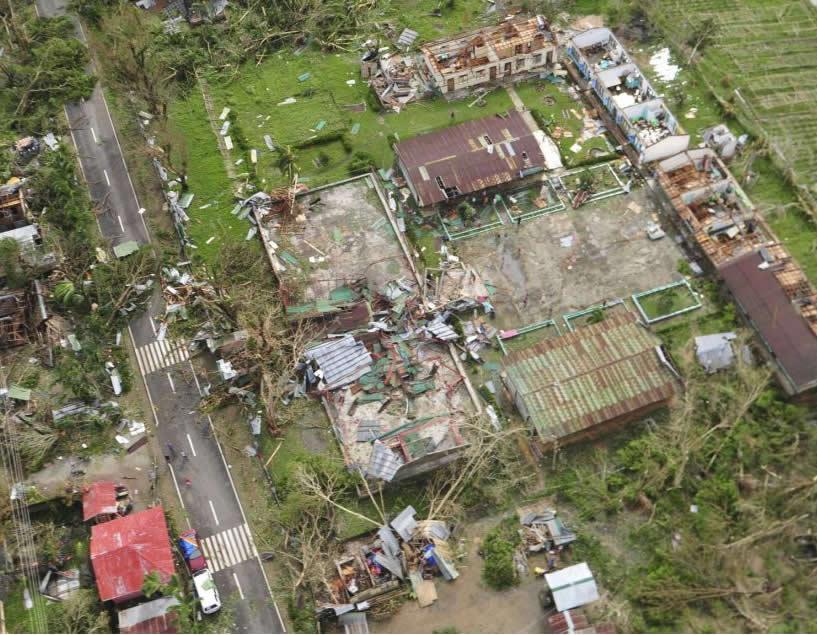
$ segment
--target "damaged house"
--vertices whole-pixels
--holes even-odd
[[[432,85],[448,98],[462,96],[475,87],[498,81],[513,81],[543,72],[557,61],[557,37],[543,16],[536,16],[526,20],[511,20],[495,26],[485,27],[461,34],[455,37],[436,40],[422,46],[423,66]]]
[[[648,163],[669,157],[687,149],[690,139],[663,101],[617,39],[610,29],[600,27],[585,31],[573,37],[568,44],[568,55],[599,101],[636,151],[641,163]]]
[[[562,167],[558,149],[550,138],[534,124],[528,114],[512,111],[504,115],[499,114],[466,122],[405,140],[395,145],[398,163],[413,196],[420,207],[451,201],[549,169]]]
[[[504,358],[502,378],[520,413],[546,446],[562,445],[598,435],[619,424],[634,420],[657,408],[668,405],[675,393],[679,377],[658,339],[630,313],[607,314],[604,320],[560,337],[543,340],[531,347],[514,352]]]

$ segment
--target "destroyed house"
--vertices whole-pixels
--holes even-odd
[[[700,250],[709,262],[715,267],[764,245],[770,240],[771,234],[764,222],[755,212],[754,206],[713,150],[706,148],[699,148],[686,151],[657,163],[658,179],[673,209],[673,217],[685,237]]]
[[[305,358],[309,365],[306,374],[318,382],[314,389],[321,395],[347,465],[354,470],[360,469],[367,477],[388,482],[396,481],[430,471],[457,459],[466,444],[459,431],[460,420],[472,408],[462,384],[463,378],[454,367],[448,349],[432,337],[403,339],[380,330],[330,340],[306,351]]]
[[[813,399],[817,385],[817,293],[802,270],[781,245],[773,244],[735,258],[720,267],[719,272],[739,308],[759,336],[766,352],[774,364],[779,381],[788,395],[803,395]]]
[[[485,84],[492,81],[518,78],[530,73],[541,73],[546,66],[555,62],[557,53],[557,38],[542,15],[522,21],[508,21],[496,26],[485,27],[461,34],[455,37],[436,40],[421,46],[425,67],[439,90],[445,94]]]
[[[26,322],[27,294],[24,289],[5,289],[0,291],[0,349],[21,345],[27,343],[27,327]]]
[[[275,200],[257,204],[254,212],[267,255],[279,284],[287,319],[292,322],[305,320],[320,321],[329,332],[340,333],[356,328],[366,327],[379,307],[390,310],[384,303],[391,302],[404,306],[417,287],[413,263],[408,259],[398,236],[399,229],[388,213],[382,193],[370,174],[296,194],[290,212],[278,211]]]
[[[0,186],[0,232],[4,232],[26,226],[30,223],[27,218],[26,208],[22,190],[22,181],[15,182]]]
[[[417,204],[422,207],[444,202],[507,183],[544,169],[546,165],[546,143],[550,141],[541,130],[531,128],[521,113],[512,111],[504,115],[499,114],[470,121],[408,139],[395,145],[398,163]]]
[[[568,54],[597,97],[637,152],[642,163],[648,163],[669,157],[687,149],[690,139],[663,101],[611,31],[607,28],[599,27],[582,32],[571,39],[568,46]]]
[[[616,424],[632,420],[668,403],[675,393],[677,373],[657,338],[630,313],[608,314],[602,322],[586,326],[563,336],[544,340],[531,347],[514,352],[504,358],[502,378],[522,416],[538,434],[544,444],[564,444],[599,434]]]

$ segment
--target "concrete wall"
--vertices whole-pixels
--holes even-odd
[[[451,92],[509,79],[513,79],[517,76],[529,73],[543,72],[556,61],[557,55],[556,47],[544,47],[543,48],[504,58],[478,66],[471,67],[458,72],[444,74],[436,71],[433,64],[424,53],[424,62],[429,73],[440,91],[444,94]],[[496,79],[491,79],[491,68],[496,69]],[[449,79],[454,79],[453,87],[449,88]]]

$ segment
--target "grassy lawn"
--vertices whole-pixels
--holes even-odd
[[[578,137],[582,134],[584,112],[581,104],[571,99],[567,92],[561,92],[558,85],[552,84],[546,80],[536,79],[515,85],[516,92],[528,109],[539,111],[545,120],[553,123],[549,128],[550,134],[557,126],[571,135],[565,137],[564,132],[560,138],[554,139],[559,147],[563,162],[566,167],[594,157],[594,150],[606,154],[610,152],[610,148],[604,136],[596,136],[580,142]],[[577,153],[570,149],[577,143],[581,148]],[[571,109],[578,113],[582,119],[577,118]],[[548,102],[552,99],[554,103],[545,103],[546,98]],[[563,116],[567,110],[568,117]]]
[[[264,136],[269,135],[275,145],[294,145],[335,133],[344,134],[349,147],[348,152],[339,141],[297,150],[301,179],[313,187],[348,177],[350,156],[358,150],[370,154],[379,167],[390,167],[394,157],[388,138],[391,133],[402,139],[460,122],[508,110],[513,106],[504,88],[488,94],[486,107],[468,107],[468,101],[449,103],[442,99],[426,100],[410,105],[400,113],[377,113],[367,103],[368,85],[360,79],[357,56],[327,54],[308,49],[299,55],[288,51],[280,52],[260,66],[251,65],[244,68],[240,80],[225,83],[213,78],[210,83],[214,106],[217,111],[226,106],[234,110],[251,148],[258,150],[258,175],[269,183],[281,183],[282,177],[275,164],[275,154],[267,149]],[[320,166],[316,160],[321,152],[327,155]],[[366,107],[362,112],[348,109],[353,105]],[[277,105],[292,97],[296,103]],[[197,94],[188,101],[201,101]]]
[[[694,306],[698,304],[698,300],[689,290],[685,285],[680,285],[675,287],[661,291],[645,296],[639,297],[639,302],[647,316],[651,319],[655,319]]]
[[[194,254],[208,261],[216,259],[220,252],[220,244],[224,241],[242,241],[251,225],[245,221],[239,221],[229,214],[235,203],[234,186],[228,177],[212,131],[209,125],[203,99],[199,93],[193,92],[190,98],[172,103],[170,110],[171,120],[184,137],[188,155],[189,191],[196,195],[187,212],[191,219],[187,226],[189,234],[198,247]],[[250,241],[247,248],[260,249],[257,241]],[[206,242],[212,235],[217,237],[208,246]],[[206,209],[201,209],[201,205],[209,205]]]

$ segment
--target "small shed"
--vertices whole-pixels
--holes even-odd
[[[83,521],[97,523],[109,521],[117,515],[118,510],[116,488],[114,483],[110,481],[97,481],[83,488],[82,498],[83,510]]]
[[[706,370],[709,374],[731,367],[734,361],[734,354],[731,343],[738,336],[733,332],[729,332],[695,337],[696,353],[699,362]]]
[[[545,579],[552,594],[557,611],[565,611],[585,605],[599,599],[597,585],[587,563],[579,563],[551,573],[545,574]]]
[[[159,633],[171,634],[178,632],[175,624],[177,615],[174,609],[179,605],[179,601],[173,597],[162,597],[151,601],[146,602],[118,612],[118,624],[120,633],[136,634]]]

